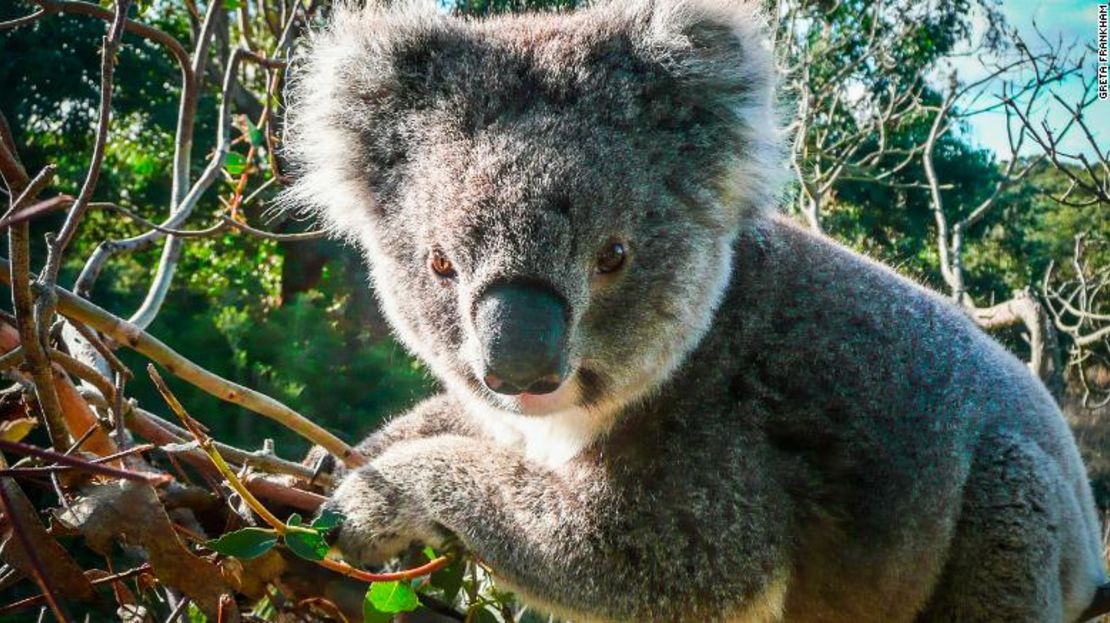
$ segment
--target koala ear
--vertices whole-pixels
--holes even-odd
[[[775,71],[768,45],[766,17],[755,0],[642,0],[625,5],[631,14],[635,40],[644,56],[666,68],[669,75],[677,81],[686,99],[702,105],[732,109],[745,104],[766,102],[772,93],[775,81]]]
[[[757,0],[641,0],[624,6],[630,15],[634,41],[642,58],[663,69],[667,82],[654,91],[649,87],[647,91],[655,100],[654,111],[667,117],[668,124],[712,119],[713,132],[722,131],[729,135],[723,157],[731,161],[721,185],[727,203],[740,205],[742,210],[771,206],[785,173],[782,163],[782,133],[775,99],[776,71],[770,49],[767,19]]]
[[[406,112],[412,110],[431,74],[430,60],[438,51],[440,40],[450,34],[455,22],[437,8],[435,0],[396,0],[392,2],[370,1],[364,9],[352,1],[338,3],[325,30],[313,34],[294,58],[286,88],[287,106],[282,151],[296,180],[278,201],[278,209],[291,209],[315,216],[338,235],[351,236],[372,226],[398,165],[405,161],[408,136]]]

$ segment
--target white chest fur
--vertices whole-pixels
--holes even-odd
[[[612,425],[613,417],[605,412],[575,408],[541,416],[528,416],[516,414],[497,409],[477,399],[473,398],[467,401],[466,407],[472,418],[498,443],[521,451],[528,459],[551,468],[559,467],[574,458],[595,440],[606,433]]]

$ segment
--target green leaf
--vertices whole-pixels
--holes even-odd
[[[277,533],[272,530],[252,527],[242,529],[222,535],[221,537],[206,544],[208,548],[219,553],[241,559],[249,559],[257,557],[269,551],[277,542]]]
[[[435,572],[430,577],[430,581],[431,585],[443,591],[445,600],[449,602],[453,601],[455,597],[461,589],[465,575],[466,565],[460,556],[446,567]]]
[[[225,168],[230,175],[240,175],[246,170],[248,163],[245,156],[237,152],[229,151],[226,156],[224,162]]]
[[[223,0],[222,4],[225,11],[226,10],[237,10],[243,6],[241,0]]]
[[[420,604],[416,593],[407,582],[395,581],[391,582],[376,582],[371,584],[365,598],[375,609],[381,612],[392,613],[408,612],[416,609]]]
[[[311,529],[302,528],[287,531],[284,536],[285,545],[297,556],[310,560],[321,560],[326,557],[329,547],[321,534]],[[290,526],[294,525],[290,521]]]
[[[208,620],[206,616],[194,602],[190,602],[188,605],[186,615],[189,623],[208,623]]]
[[[393,619],[393,614],[387,613],[376,609],[370,601],[368,592],[363,601],[363,623],[391,623]]]
[[[321,532],[327,532],[342,524],[345,518],[342,514],[335,511],[326,509],[312,522],[311,527]]]
[[[248,129],[248,133],[251,144],[255,147],[263,147],[265,144],[265,137],[258,127],[253,122],[249,117],[244,117]]]

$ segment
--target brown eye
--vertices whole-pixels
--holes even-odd
[[[431,268],[435,274],[443,278],[451,278],[456,275],[456,271],[452,263],[438,250],[433,250],[430,261]]]
[[[615,272],[625,264],[627,253],[625,246],[619,242],[611,242],[598,254],[596,268],[598,273],[605,274]]]

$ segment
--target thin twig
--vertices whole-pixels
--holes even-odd
[[[131,0],[115,0],[115,13],[109,27],[107,35],[102,38],[100,99],[97,126],[91,159],[85,179],[61,229],[49,248],[46,265],[40,276],[43,283],[52,286],[56,281],[65,249],[74,237],[87,209],[98,182],[106,149],[111,117],[111,105],[114,82],[115,57],[119,49]],[[43,313],[43,322],[53,314]],[[52,311],[52,305],[48,305],[46,311]]]
[[[133,377],[132,373],[123,362],[119,360],[115,354],[100,338],[95,332],[83,323],[70,320],[70,324],[97,352],[109,365],[111,369],[129,379]]]
[[[40,9],[28,15],[3,22],[0,22],[0,31],[11,29],[38,21],[48,13],[44,10]]]
[[[72,198],[66,195],[59,195],[42,201],[21,210],[17,213],[9,213],[0,219],[0,230],[4,229],[15,224],[31,220],[40,216],[50,213],[67,206],[72,202]]]
[[[286,530],[285,524],[261,504],[242,483],[214,446],[211,439],[185,410],[158,373],[153,364],[148,364],[147,371],[159,392],[175,414],[180,418],[183,423],[226,481],[259,516],[282,535]]]
[[[149,564],[145,564],[129,570],[93,580],[89,583],[94,587],[131,578],[142,573],[148,572],[152,569]],[[49,598],[44,594],[28,598],[0,607],[0,615],[5,615],[24,610],[41,604]]]
[[[0,470],[6,476],[21,476],[25,475],[32,476],[38,475],[43,476],[53,473],[70,471],[80,469],[72,465],[46,465],[33,467],[16,467]],[[101,464],[117,460],[124,457],[148,451],[158,447],[153,444],[143,444],[109,455],[90,460],[90,464]]]
[[[99,371],[85,363],[65,353],[53,348],[49,348],[48,353],[51,359],[64,370],[75,377],[89,383],[102,393],[106,400],[114,402],[116,394],[115,389],[110,380],[101,375]]]
[[[5,372],[19,365],[25,360],[25,356],[22,347],[16,347],[0,356],[0,373]]]
[[[62,465],[67,465],[79,470],[99,475],[136,481],[156,485],[164,483],[168,477],[161,475],[149,475],[122,469],[115,468],[59,452],[43,449],[26,444],[0,439],[0,449],[22,455],[28,455],[53,461]]]

